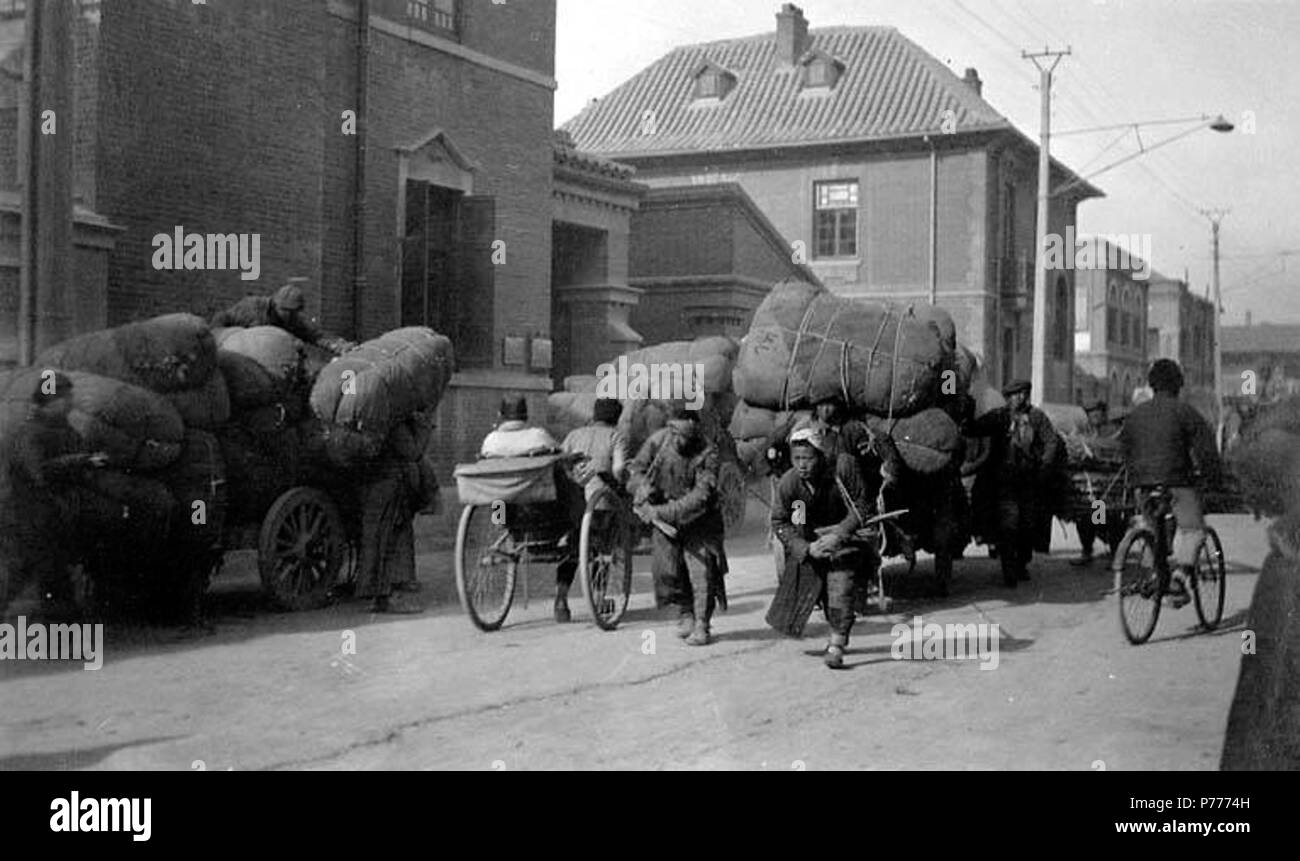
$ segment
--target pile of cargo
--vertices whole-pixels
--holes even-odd
[[[703,430],[708,437],[728,448],[733,444],[725,429],[737,402],[732,386],[733,369],[741,346],[737,340],[723,336],[712,336],[689,341],[668,342],[627,353],[613,360],[603,370],[609,372],[604,381],[596,375],[575,376],[565,379],[565,390],[549,395],[546,423],[548,429],[559,441],[570,431],[592,421],[596,399],[607,394],[618,398],[624,404],[619,424],[628,438],[633,455],[651,434],[666,425],[670,401],[690,398],[662,397],[671,393],[664,390],[687,382],[683,369],[690,367],[689,386],[699,388],[677,394],[698,395]]]
[[[937,472],[950,465],[964,448],[957,420],[966,395],[973,399],[977,416],[1001,405],[1001,396],[982,379],[975,355],[956,343],[955,328],[948,314],[936,306],[906,307],[892,304],[841,298],[817,286],[801,282],[778,283],[756,311],[750,330],[742,344],[733,375],[735,393],[741,400],[732,416],[731,429],[742,458],[757,466],[768,445],[784,439],[818,402],[839,397],[852,414],[864,417],[873,430],[891,438],[907,466],[923,475]]]
[[[1227,466],[1236,479],[1245,502],[1256,513],[1271,517],[1285,516],[1293,520],[1300,520],[1300,397],[1293,397],[1263,408],[1228,454]]]
[[[57,370],[71,387],[67,451],[108,455],[104,468],[82,471],[74,487],[60,490],[75,495],[76,523],[36,525],[52,535],[102,536],[138,552],[139,564],[159,569],[222,546],[227,524],[258,524],[275,498],[294,485],[318,483],[345,489],[363,479],[381,457],[402,464],[416,480],[437,487],[425,450],[431,433],[431,414],[451,376],[453,361],[450,340],[426,328],[399,328],[337,357],[276,327],[210,329],[202,318],[187,314],[172,314],[74,338],[42,352],[32,368],[10,373],[0,384],[0,436],[11,432],[29,416],[34,391]]]

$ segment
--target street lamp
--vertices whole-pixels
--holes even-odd
[[[1050,133],[1050,106],[1051,68],[1042,68],[1042,123],[1039,155],[1038,217],[1034,299],[1035,303],[1031,374],[1035,403],[1041,403],[1045,395],[1047,359],[1046,354],[1046,309],[1047,291],[1046,248],[1048,203],[1050,199],[1140,156],[1167,145],[1203,129],[1208,129],[1221,133],[1231,132],[1235,127],[1221,114],[1212,117],[1207,114],[1194,117],[1136,122]],[[1050,140],[1053,135],[1057,137],[1119,129],[1133,129],[1135,133],[1142,126],[1177,124],[1197,123],[1190,128],[1148,146],[1144,145],[1139,135],[1139,151],[1117,160],[1083,177],[1078,177],[1050,191]]]

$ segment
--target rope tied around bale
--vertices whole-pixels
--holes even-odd
[[[795,340],[790,353],[790,357],[785,378],[782,383],[782,391],[781,402],[784,410],[789,410],[790,406],[789,391],[789,385],[792,378],[801,341],[819,296],[814,296],[805,311],[796,334]]]

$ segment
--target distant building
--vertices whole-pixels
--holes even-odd
[[[1170,358],[1180,363],[1184,376],[1186,397],[1207,413],[1213,412],[1214,394],[1214,306],[1211,300],[1193,295],[1185,281],[1168,278],[1152,270],[1148,285],[1148,358],[1153,361],[1158,358]]]
[[[1220,331],[1222,340],[1223,396],[1228,397],[1254,396],[1266,400],[1286,395],[1300,394],[1300,325],[1261,324],[1253,325],[1248,324],[1243,326],[1222,326]]]
[[[980,355],[994,382],[1030,375],[1038,147],[982,98],[982,82],[973,68],[962,79],[891,26],[810,28],[800,8],[786,3],[777,15],[774,32],[676,48],[564,124],[579,148],[637,167],[637,180],[657,189],[733,184],[749,197],[782,238],[793,262],[806,264],[829,289],[844,295],[924,304],[934,284],[940,304],[954,316],[961,341]],[[1047,400],[1072,401],[1074,269],[1050,272]],[[1074,225],[1077,203],[1102,193],[1057,163],[1050,178],[1056,193],[1049,211],[1049,232],[1062,235]],[[657,288],[650,288],[642,305],[655,306]]]
[[[1096,268],[1075,270],[1075,403],[1085,403],[1104,398],[1112,407],[1127,406],[1135,389],[1146,386],[1148,322],[1148,281],[1143,276],[1150,274],[1149,263],[1131,255],[1116,255],[1109,240],[1095,239],[1099,252]],[[1110,263],[1126,259],[1127,265],[1111,268]]]

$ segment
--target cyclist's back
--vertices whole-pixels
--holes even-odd
[[[1147,378],[1155,394],[1153,399],[1137,406],[1127,418],[1120,436],[1132,485],[1143,488],[1161,485],[1168,489],[1177,526],[1173,544],[1173,555],[1181,573],[1193,567],[1205,535],[1205,526],[1200,496],[1196,488],[1197,480],[1212,485],[1218,482],[1221,466],[1212,431],[1206,421],[1195,409],[1178,398],[1183,382],[1181,368],[1170,359],[1159,359],[1153,365]],[[1172,590],[1186,603],[1185,588],[1180,581]]]

